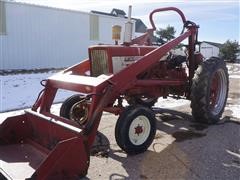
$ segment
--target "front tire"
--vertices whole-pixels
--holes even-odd
[[[191,95],[191,102],[192,114],[194,118],[197,122],[206,123],[210,124],[217,123],[220,119],[225,107],[228,94],[229,82],[228,73],[225,62],[220,59],[215,57],[211,57],[205,61],[198,67],[192,80]]]
[[[147,150],[147,149],[151,144],[154,138],[156,131],[156,121],[155,116],[152,110],[146,107],[138,105],[139,106],[130,106],[128,107],[121,113],[116,125],[115,130],[115,137],[116,141],[120,148],[124,150],[127,154],[136,154],[141,153]]]

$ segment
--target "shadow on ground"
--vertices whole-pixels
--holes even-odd
[[[225,116],[218,124],[209,126],[193,122],[190,114],[173,110],[165,109],[154,109],[157,120],[157,128],[158,130],[154,141],[148,151],[139,155],[131,156],[126,155],[123,151],[118,148],[116,149],[111,148],[109,141],[105,135],[99,132],[95,142],[91,151],[91,155],[100,157],[113,159],[121,163],[128,175],[123,175],[117,172],[110,175],[109,179],[231,179],[234,177],[239,178],[240,174],[240,150],[239,135],[238,137],[240,123],[233,120],[230,116]]]

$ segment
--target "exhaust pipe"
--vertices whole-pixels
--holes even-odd
[[[126,24],[125,22],[125,26],[124,39],[124,44],[128,44],[131,43],[132,39],[133,24],[131,20],[132,7],[130,4],[128,12],[128,20]]]

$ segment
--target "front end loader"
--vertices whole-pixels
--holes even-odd
[[[129,33],[123,44],[90,46],[88,50],[89,58],[48,78],[44,84],[45,87],[30,110],[26,110],[24,114],[7,118],[0,126],[0,169],[1,177],[8,179],[79,179],[87,174],[90,161],[90,150],[95,138],[103,111],[119,115],[115,129],[115,138],[119,147],[129,154],[137,154],[146,151],[154,139],[156,128],[156,121],[152,107],[159,97],[165,98],[169,96],[184,98],[191,100],[192,115],[195,121],[212,124],[218,122],[223,112],[226,102],[228,91],[228,75],[226,65],[221,59],[214,57],[206,59],[194,49],[197,42],[198,26],[191,21],[187,21],[182,11],[173,7],[155,9],[149,16],[152,27],[142,36],[132,40]],[[183,24],[183,31],[178,37],[160,46],[152,45],[151,39],[156,28],[153,19],[154,14],[164,11],[174,11],[180,16]],[[59,116],[52,114],[51,107],[58,89],[73,91],[77,93],[66,99],[61,107]],[[186,39],[188,40],[186,57],[174,54],[173,49]],[[128,105],[124,105],[123,101],[127,101]],[[131,17],[128,22],[131,24]]]

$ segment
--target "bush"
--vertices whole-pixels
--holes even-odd
[[[220,49],[220,54],[221,58],[225,59],[226,60],[231,62],[235,62],[237,58],[237,55],[240,51],[239,45],[237,41],[236,40],[234,41],[227,40]]]

